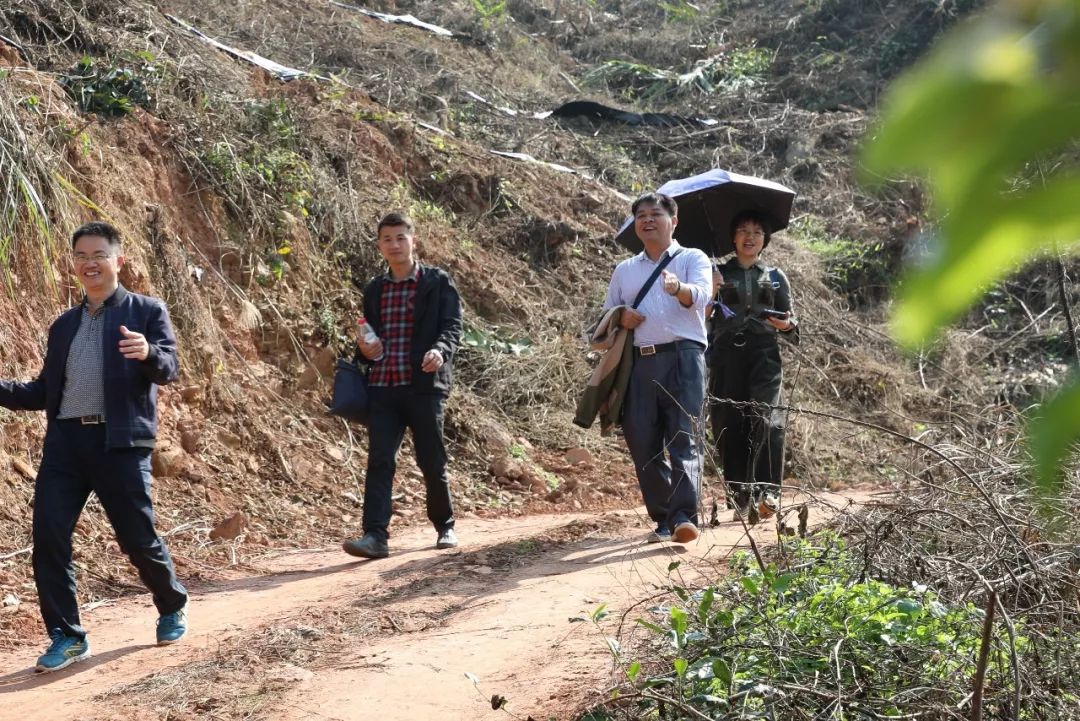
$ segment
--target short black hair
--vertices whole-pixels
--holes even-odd
[[[411,218],[407,214],[400,212],[392,212],[385,215],[379,222],[377,228],[377,235],[381,234],[381,230],[385,227],[390,226],[405,226],[409,234],[413,234],[415,230],[414,224]]]
[[[80,226],[73,232],[71,240],[72,249],[79,239],[84,236],[98,236],[106,239],[110,246],[119,247],[122,242],[120,231],[114,226],[109,223],[102,221],[91,221]]]
[[[678,206],[675,200],[671,197],[667,195],[653,192],[639,196],[632,204],[631,214],[635,216],[640,206],[646,204],[655,205],[661,207],[672,217],[677,217],[678,210]]]
[[[764,234],[763,248],[769,244],[773,230],[773,223],[769,215],[757,210],[750,209],[741,211],[734,216],[731,222],[730,229],[731,237],[734,238],[735,232],[738,227],[745,222],[753,222],[760,226]]]

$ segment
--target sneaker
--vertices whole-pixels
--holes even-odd
[[[760,519],[767,519],[773,517],[779,509],[780,501],[778,494],[767,492],[760,497],[757,508]]]
[[[369,533],[358,539],[352,539],[346,540],[343,544],[343,550],[347,553],[354,556],[373,559],[384,558],[389,555],[388,546],[387,542],[380,540],[373,535]]]
[[[675,526],[673,534],[673,538],[676,543],[684,544],[689,543],[697,539],[699,535],[699,531],[695,524],[688,521],[684,521]]]
[[[91,653],[88,641],[85,637],[81,639],[65,635],[61,629],[53,629],[49,634],[52,642],[44,654],[38,658],[35,668],[37,672],[52,672],[65,668],[70,665],[90,658]]]
[[[450,549],[458,546],[458,540],[454,531],[453,528],[446,528],[438,533],[437,541],[435,545],[436,549]]]
[[[760,520],[760,516],[757,505],[751,502],[749,506],[748,513],[748,517],[747,521],[749,525],[753,526],[757,524]]]
[[[186,605],[175,612],[160,616],[157,622],[156,636],[157,646],[169,645],[178,641],[186,634],[188,628],[187,609]]]
[[[733,522],[740,523],[744,523],[749,526],[754,526],[760,521],[761,517],[758,506],[749,502],[745,507],[736,507],[732,517]]]
[[[661,524],[654,530],[650,532],[646,539],[646,543],[652,544],[671,541],[671,530],[666,526]]]
[[[732,520],[736,523],[745,523],[749,522],[751,516],[750,511],[752,503],[752,496],[750,492],[744,488],[739,488],[741,489],[729,496],[729,504],[733,511]]]

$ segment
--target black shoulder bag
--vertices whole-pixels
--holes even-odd
[[[681,248],[668,255],[661,261],[647,280],[640,290],[631,307],[632,309],[636,309],[643,300],[661,273],[674,258],[682,252]]]
[[[351,361],[339,358],[336,365],[331,403],[328,413],[365,424],[368,420],[369,400],[367,366],[358,362],[359,354]]]

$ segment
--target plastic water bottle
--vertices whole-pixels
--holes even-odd
[[[379,338],[370,325],[363,316],[360,316],[357,321],[359,332],[365,343],[369,344],[369,345],[379,341]],[[373,360],[377,361],[380,360],[385,356],[382,354]]]

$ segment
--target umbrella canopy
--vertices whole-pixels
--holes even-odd
[[[736,214],[745,210],[758,210],[772,221],[773,232],[785,228],[788,224],[795,192],[780,184],[755,177],[736,174],[720,169],[715,169],[689,178],[667,181],[656,192],[671,196],[678,204],[678,224],[674,232],[675,237],[683,246],[699,248],[715,258],[734,251],[729,225]],[[644,249],[641,240],[637,237],[632,216],[623,223],[616,236],[617,241],[635,253]]]

